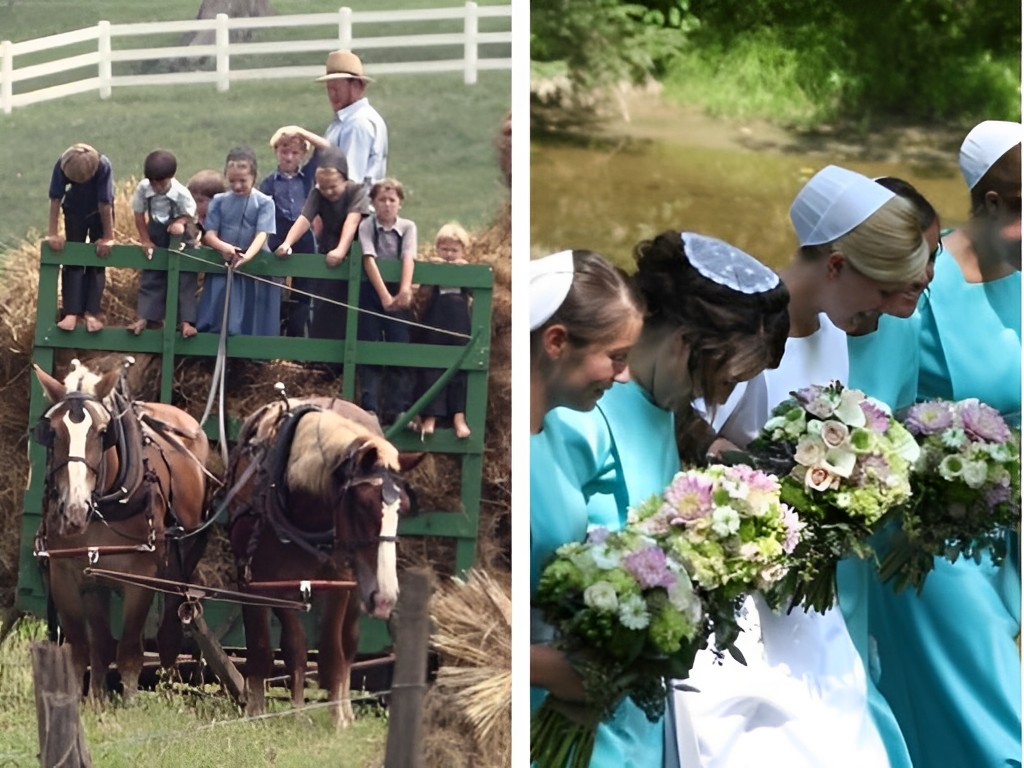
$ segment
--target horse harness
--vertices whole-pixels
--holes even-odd
[[[287,477],[291,448],[300,419],[309,413],[323,411],[319,405],[304,404],[289,408],[284,408],[278,416],[271,437],[265,441],[249,439],[239,443],[239,449],[248,454],[250,466],[228,493],[232,496],[254,474],[258,477],[257,486],[261,489],[232,521],[231,526],[245,515],[255,516],[255,525],[247,543],[245,562],[239,563],[242,583],[251,582],[251,565],[264,527],[269,526],[281,543],[295,545],[316,559],[321,566],[331,561],[331,555],[340,550],[350,560],[359,548],[375,543],[397,542],[398,536],[379,535],[373,539],[349,541],[340,539],[337,521],[348,513],[349,490],[359,485],[380,482],[383,505],[390,505],[400,501],[401,489],[393,471],[383,466],[376,466],[369,472],[355,473],[357,454],[354,450],[339,467],[345,480],[340,492],[340,506],[329,529],[311,531],[297,527],[289,515],[289,492]],[[255,418],[251,422],[253,432],[260,419]]]
[[[82,391],[67,392],[64,398],[50,407],[41,417],[32,431],[32,439],[47,449],[47,479],[45,484],[48,502],[54,502],[57,494],[54,478],[57,472],[73,462],[81,462],[97,478],[86,522],[98,519],[105,524],[124,521],[144,512],[148,522],[148,533],[144,541],[149,548],[153,547],[158,537],[151,502],[153,493],[159,493],[174,520],[179,521],[173,506],[173,489],[164,487],[145,454],[145,447],[155,444],[170,477],[170,467],[162,448],[140,427],[144,423],[162,434],[176,429],[137,411],[137,405],[118,389],[111,393],[113,408],[109,407],[94,394]],[[67,406],[72,423],[79,423],[84,419],[88,402],[106,411],[109,420],[101,438],[101,458],[98,466],[91,465],[85,456],[69,455],[61,464],[53,465],[54,432],[49,418],[62,408]],[[102,457],[111,448],[116,450],[118,458],[118,473],[109,483],[106,475],[106,462]],[[36,554],[46,552],[45,516],[36,537]],[[89,557],[95,560],[95,548],[90,548]],[[121,533],[127,539],[135,538]]]

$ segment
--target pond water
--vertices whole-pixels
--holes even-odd
[[[628,270],[634,244],[666,229],[691,229],[727,240],[776,268],[788,262],[797,244],[787,215],[790,203],[802,184],[823,166],[833,162],[871,176],[896,175],[913,183],[938,209],[945,227],[963,223],[968,207],[967,192],[956,162],[958,129],[894,133],[891,137],[873,135],[861,141],[797,137],[767,126],[751,127],[713,122],[692,112],[660,106],[656,114],[644,113],[627,123],[621,121],[595,140],[571,141],[536,138],[531,143],[531,254],[535,257],[566,248],[588,248],[600,252]]]

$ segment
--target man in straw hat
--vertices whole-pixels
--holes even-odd
[[[272,145],[285,134],[301,135],[319,150],[331,146],[341,149],[345,154],[349,169],[348,179],[369,185],[387,176],[388,133],[385,121],[371,105],[365,95],[366,85],[373,80],[364,74],[362,62],[354,52],[338,49],[328,54],[324,75],[316,79],[325,83],[327,95],[335,116],[322,137],[296,125],[285,126],[279,129],[271,140]],[[310,162],[314,168],[318,166],[318,156]]]

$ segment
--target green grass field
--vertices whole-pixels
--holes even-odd
[[[171,149],[178,157],[180,181],[202,168],[221,168],[228,149],[245,143],[257,150],[261,176],[274,168],[273,154],[267,143],[276,127],[295,122],[320,133],[332,118],[322,84],[308,80],[233,83],[228,93],[218,93],[213,85],[119,88],[105,101],[90,93],[15,109],[0,118],[0,252],[46,229],[47,189],[52,165],[65,147],[77,141],[89,142],[111,158],[117,180],[140,175],[144,156],[157,146]],[[388,122],[390,137],[389,173],[404,181],[408,193],[403,214],[417,222],[424,242],[445,222],[453,218],[472,228],[487,224],[508,195],[497,166],[493,143],[503,116],[510,107],[510,74],[506,72],[482,72],[476,86],[465,86],[459,74],[389,75],[370,85],[367,96]],[[67,2],[55,0],[17,0],[0,6],[0,39],[22,40],[87,26],[103,18],[117,22],[194,17],[199,1],[174,0],[156,5],[127,2]],[[348,3],[354,10],[459,6],[451,0],[408,0],[387,4],[366,0]],[[272,5],[280,14],[337,11],[339,4],[321,1],[277,0]],[[322,61],[325,55],[315,52],[290,63]],[[451,55],[451,51],[423,49],[439,59]],[[371,74],[373,56],[365,57]]]
[[[201,688],[180,686],[154,691],[141,691],[130,707],[114,700],[101,709],[83,703],[81,712],[86,742],[94,765],[106,768],[134,768],[142,764],[150,768],[222,768],[234,766],[274,766],[280,768],[306,768],[313,765],[365,768],[381,765],[387,733],[387,716],[376,705],[357,706],[357,722],[339,737],[331,725],[326,707],[311,706],[301,712],[293,710],[279,690],[268,703],[270,718],[248,722],[212,685]],[[45,636],[45,626],[40,620],[24,619],[0,649],[0,766],[36,766],[39,746],[29,644]],[[311,688],[306,699],[316,694]]]

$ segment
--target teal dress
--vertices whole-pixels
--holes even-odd
[[[628,505],[635,505],[651,494],[662,491],[680,467],[675,441],[673,416],[651,402],[635,383],[616,384],[602,397],[594,411],[582,412],[559,408],[547,414],[542,433],[555,443],[572,464],[584,503],[588,527],[603,526],[615,531],[624,523]],[[665,720],[651,723],[643,712],[628,699],[619,706],[613,719],[600,728],[591,766],[657,768],[665,764]],[[534,483],[534,459],[531,453],[531,527],[533,531],[533,500],[538,492]],[[545,483],[550,468],[541,466],[537,485]],[[676,739],[670,734],[667,739],[674,753]]]
[[[909,589],[897,594],[875,580],[869,602],[869,624],[880,662],[878,685],[898,719],[915,768],[998,768],[1021,764],[1021,662],[1016,640],[1020,630],[1020,553],[1016,534],[1012,536],[1009,557],[997,568],[986,555],[980,562],[961,559],[952,564],[938,557],[920,595]],[[919,304],[920,360],[918,399],[976,397],[999,409],[1009,421],[1020,423],[1020,273],[987,283],[967,284],[953,257],[940,252],[934,282]]]
[[[591,455],[589,438],[596,432],[586,423],[591,419],[603,419],[598,412],[592,411],[582,415],[583,434],[557,428],[559,420],[550,414],[540,434],[531,436],[530,463],[531,596],[536,590],[541,572],[559,546],[567,542],[583,540],[588,527],[586,497],[582,489],[581,473],[588,472],[593,462],[580,463],[583,457]],[[599,726],[593,755],[590,764],[591,768],[661,767],[663,747],[663,723],[650,723],[640,709],[627,700],[618,707],[612,718]],[[531,643],[549,642],[553,636],[552,630],[535,615],[531,619]],[[531,687],[531,713],[537,710],[547,693],[543,688]]]

